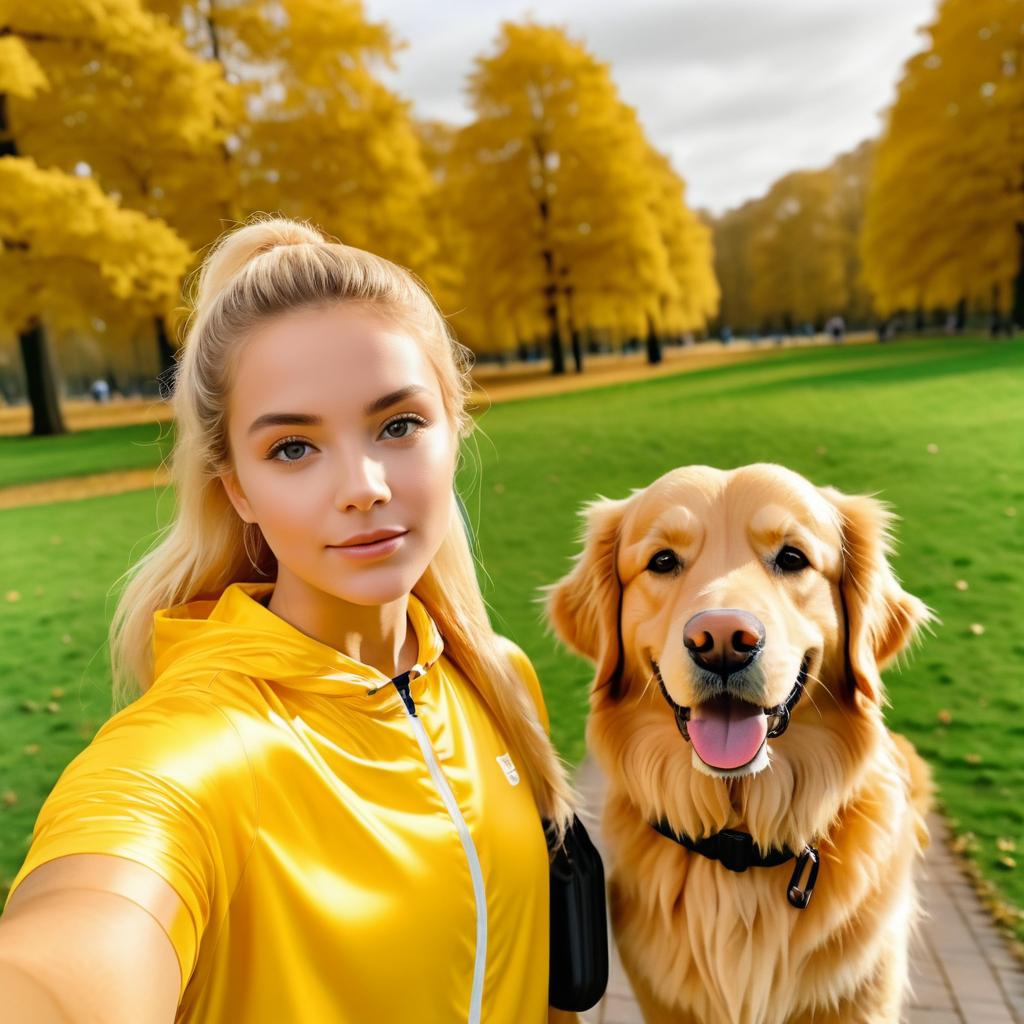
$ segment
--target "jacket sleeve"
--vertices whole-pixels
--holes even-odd
[[[539,678],[528,655],[515,643],[507,637],[500,637],[507,647],[509,655],[520,677],[530,694],[537,708],[539,719],[546,733],[550,736],[550,722]]]
[[[66,768],[43,804],[35,824],[29,852],[12,885],[7,901],[28,874],[43,863],[71,854],[110,854],[145,865],[163,878],[181,898],[182,908],[170,925],[163,924],[181,965],[181,994],[196,964],[200,940],[208,927],[221,922],[255,836],[257,804],[254,779],[239,734],[224,713],[203,692],[168,692],[152,700],[148,693],[109,719],[89,744]],[[107,872],[100,887],[127,897],[153,912],[139,886]]]

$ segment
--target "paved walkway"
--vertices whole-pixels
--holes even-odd
[[[933,814],[929,820],[932,840],[921,876],[927,914],[911,954],[911,983],[914,993],[903,1019],[908,1024],[1024,1024],[1024,971],[1007,947],[949,849],[950,832],[943,818]],[[581,1017],[588,1024],[643,1024],[643,1020],[610,938],[611,961],[608,991],[599,1005]],[[582,819],[596,845],[604,851],[599,822],[605,782],[595,762],[588,756],[577,770],[576,783],[585,801]]]

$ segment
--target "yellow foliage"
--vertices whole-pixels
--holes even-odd
[[[38,63],[31,55],[22,40],[12,35],[0,36],[0,94],[22,98],[32,98],[41,90],[48,87],[47,77]]]
[[[1003,311],[1009,307],[1021,257],[1021,229],[1024,225],[1024,134],[1019,127],[1024,101],[1024,0],[943,0],[932,23],[927,28],[928,46],[908,61],[877,152],[867,205],[862,243],[866,275],[880,312],[887,313],[900,308],[951,306],[963,299],[974,304],[995,295]]]
[[[866,319],[870,311],[860,264],[858,241],[873,147],[867,141],[821,170],[792,172],[776,181],[766,195],[727,212],[714,221],[715,266],[722,287],[721,322],[737,330],[785,329],[798,330],[804,322],[821,326],[825,319],[840,312],[853,322]]]
[[[134,211],[122,210],[89,178],[76,178],[56,170],[44,170],[29,158],[6,157],[0,160],[0,236],[5,241],[0,252],[0,324],[14,332],[25,328],[33,318],[45,316],[59,327],[79,323],[95,309],[97,298],[112,297],[122,306],[149,312],[161,311],[177,296],[180,278],[190,260],[190,250],[167,225]]]
[[[652,152],[634,111],[619,99],[609,69],[562,29],[528,22],[502,24],[495,54],[477,58],[467,86],[475,120],[456,133],[445,153],[441,200],[454,222],[447,235],[455,240],[462,261],[467,325],[472,325],[471,341],[478,349],[495,350],[547,337],[556,329],[563,337],[587,327],[642,336],[650,327],[669,331],[700,324],[715,301],[709,239],[684,205],[682,182]],[[668,235],[681,225],[683,232],[669,244]]]

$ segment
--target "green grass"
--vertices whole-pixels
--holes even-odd
[[[49,437],[16,436],[0,435],[0,488],[14,485],[34,483],[55,478],[157,466],[170,451],[173,441],[174,423],[168,422],[98,428]]]
[[[565,574],[577,549],[578,507],[599,492],[617,498],[679,464],[704,463],[726,468],[760,460],[783,463],[814,481],[852,492],[879,492],[899,513],[896,570],[906,588],[935,608],[942,621],[901,669],[886,673],[890,724],[910,737],[934,767],[946,810],[960,833],[973,833],[972,855],[1006,900],[1024,908],[1024,868],[1003,867],[997,840],[1010,840],[1024,854],[1024,693],[1018,679],[1024,653],[1018,618],[1024,605],[1024,375],[1024,347],[1019,342],[945,339],[864,346],[787,350],[761,361],[552,397],[496,404],[481,420],[479,480],[471,461],[460,479],[489,576],[483,583],[497,629],[516,639],[532,657],[544,684],[556,743],[571,764],[581,759],[590,667],[564,651],[543,631],[536,588]],[[15,873],[40,803],[59,773],[109,713],[105,625],[113,605],[110,584],[172,510],[170,494],[160,504],[149,491],[0,513],[0,679],[0,789],[18,797],[0,812],[0,880]],[[57,712],[44,710],[54,685],[66,690]],[[120,468],[116,437],[103,444],[112,468]],[[19,591],[20,601],[4,602],[5,590]],[[129,443],[139,437],[126,427],[121,434]],[[43,710],[19,710],[34,700]]]

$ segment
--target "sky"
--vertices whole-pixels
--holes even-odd
[[[387,21],[398,39],[408,44],[396,54],[397,73],[382,69],[382,78],[412,103],[415,116],[463,124],[473,117],[464,97],[464,84],[475,57],[494,53],[500,22],[530,16],[541,23],[561,25],[601,61],[609,63],[621,97],[637,110],[651,144],[669,156],[675,169],[686,179],[688,205],[718,213],[765,193],[775,179],[792,170],[823,167],[840,153],[879,133],[905,60],[926,43],[917,30],[932,19],[937,0],[617,0],[549,0],[533,6],[509,0],[446,0],[443,5],[414,0],[364,0],[364,8],[371,21]]]

